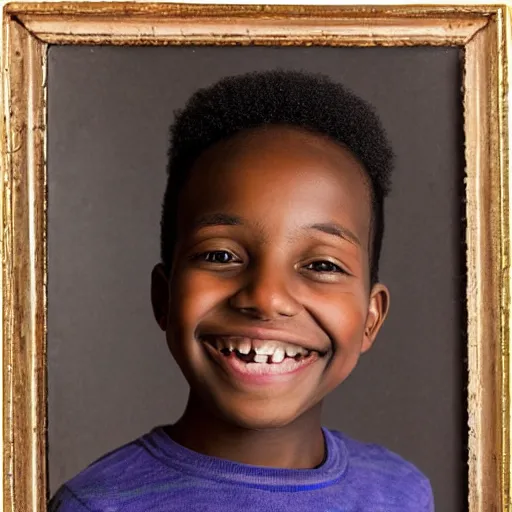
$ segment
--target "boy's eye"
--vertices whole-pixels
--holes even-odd
[[[329,261],[317,261],[313,262],[306,266],[306,270],[312,270],[316,272],[328,272],[332,273],[334,272],[341,273],[345,273],[345,271],[335,264]]]
[[[222,264],[232,263],[233,262],[238,261],[234,256],[234,255],[229,252],[221,250],[216,250],[218,251],[213,251],[205,252],[197,256],[199,258],[209,263]]]

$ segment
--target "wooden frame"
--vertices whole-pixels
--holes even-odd
[[[3,6],[1,46],[2,90],[1,152],[2,174],[0,201],[2,271],[0,275],[2,310],[2,391],[0,395],[3,430],[1,438],[3,462],[0,466],[4,511],[9,512],[41,512],[46,510],[47,490],[46,442],[46,321],[47,317],[46,228],[46,57],[48,44],[180,45],[185,44],[335,45],[350,46],[456,45],[464,48],[464,94],[467,226],[467,301],[469,453],[468,470],[470,512],[512,511],[510,444],[511,408],[510,344],[511,242],[509,162],[509,62],[511,33],[510,8],[505,5],[358,7],[180,5],[167,3],[67,2],[34,3],[8,3]]]

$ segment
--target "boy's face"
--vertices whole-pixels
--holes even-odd
[[[351,153],[328,139],[286,127],[270,127],[247,133],[217,144],[200,156],[180,197],[178,233],[174,263],[168,284],[160,266],[153,273],[153,304],[158,322],[166,332],[169,347],[196,396],[217,415],[239,426],[256,429],[288,425],[319,402],[352,372],[361,354],[370,348],[387,313],[388,293],[383,285],[369,286],[369,261],[371,218],[370,198],[367,180],[361,165]]]

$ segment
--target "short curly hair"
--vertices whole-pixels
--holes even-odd
[[[285,70],[273,70],[226,77],[208,88],[201,89],[194,93],[183,110],[176,112],[175,122],[171,127],[171,141],[168,164],[168,180],[164,197],[161,224],[161,257],[166,270],[171,270],[176,235],[177,207],[179,194],[186,182],[190,170],[198,156],[217,142],[227,139],[242,131],[268,125],[287,125],[325,136],[350,150],[361,162],[368,177],[371,193],[372,219],[372,240],[369,260],[371,285],[378,281],[379,260],[384,230],[384,199],[390,191],[390,180],[393,163],[393,152],[380,121],[371,105],[325,75]]]

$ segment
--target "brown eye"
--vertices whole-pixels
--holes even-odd
[[[329,261],[317,261],[313,262],[306,266],[306,269],[316,271],[314,272],[345,273],[340,267]]]
[[[218,250],[220,251],[214,251],[206,252],[198,256],[201,257],[200,258],[209,263],[222,264],[233,263],[231,262],[237,261],[231,253],[224,251]]]

